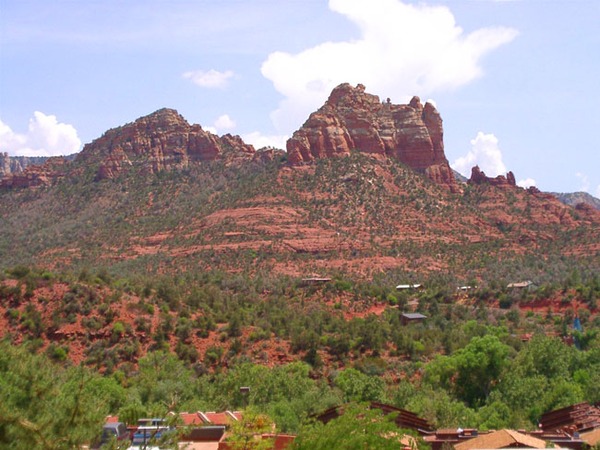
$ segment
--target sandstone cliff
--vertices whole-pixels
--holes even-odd
[[[500,175],[493,177],[488,177],[477,165],[472,168],[470,180],[469,178],[468,182],[470,184],[488,184],[499,187],[516,187],[516,181],[513,172],[509,171],[506,176]]]
[[[5,152],[0,152],[0,179],[10,174],[18,173],[23,171],[27,166],[34,165],[40,165],[44,163],[49,157],[39,157],[17,156],[10,156]]]
[[[95,161],[100,163],[96,176],[97,180],[114,177],[131,166],[139,166],[151,174],[163,170],[186,168],[191,161],[202,161],[223,158],[252,158],[255,153],[254,147],[245,143],[237,136],[226,135],[219,137],[202,129],[200,125],[191,125],[175,110],[164,108],[124,126],[109,130],[101,137],[86,145],[76,159],[76,162],[90,162]]]
[[[64,177],[66,173],[67,160],[61,157],[50,157],[42,164],[32,164],[25,167],[24,169],[12,171],[0,178],[0,188],[16,188],[37,187],[48,186],[52,184],[57,180]]]
[[[435,182],[448,187],[453,191],[459,189],[444,153],[442,119],[434,106],[430,103],[422,105],[418,97],[414,97],[408,105],[395,105],[388,100],[382,104],[378,96],[366,93],[364,86],[360,84],[355,87],[345,83],[335,88],[324,105],[310,116],[301,128],[294,133],[287,143],[288,159],[291,164],[296,165],[313,161],[320,158],[345,155],[354,150],[362,152],[385,155],[396,159],[417,171],[424,173]]]

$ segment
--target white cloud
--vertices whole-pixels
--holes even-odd
[[[229,79],[235,75],[233,71],[229,70],[222,72],[212,69],[207,71],[201,70],[183,72],[182,77],[190,80],[195,84],[201,87],[208,88],[222,88],[226,87]]]
[[[284,135],[264,135],[257,131],[246,134],[241,137],[245,142],[253,145],[255,149],[259,149],[265,147],[273,147],[285,150],[286,148],[286,143],[290,136]]]
[[[515,39],[517,30],[502,27],[484,28],[466,34],[455,22],[454,16],[447,7],[407,4],[397,0],[329,0],[329,8],[357,25],[360,31],[360,39],[339,42],[325,42],[296,54],[276,52],[270,54],[261,69],[262,73],[284,97],[277,110],[271,115],[276,127],[287,132],[296,128],[306,119],[307,115],[321,105],[335,86],[342,82],[363,83],[369,92],[392,98],[395,103],[407,102],[413,94],[424,97],[434,93],[460,87],[481,76],[480,58],[490,51]]]
[[[577,178],[579,178],[581,184],[580,187],[579,191],[589,192],[591,187],[589,179],[587,175],[583,173],[579,172],[575,174]]]
[[[577,171],[576,176],[580,181],[580,186],[578,190],[581,191],[586,192],[600,199],[600,185],[596,186],[595,191],[593,191],[592,184],[587,174],[582,173]]]
[[[451,164],[451,168],[466,176],[470,176],[472,166],[478,165],[487,176],[492,177],[506,173],[506,167],[502,160],[502,154],[498,144],[498,140],[494,134],[487,134],[480,131],[475,138],[470,141],[472,148],[465,156],[459,158]]]
[[[47,115],[37,110],[29,121],[28,129],[26,134],[15,133],[9,126],[0,121],[0,151],[5,152],[12,156],[51,156],[68,155],[79,151],[81,147],[81,141],[78,136],[76,130],[72,125],[58,122],[56,116],[52,115]]]
[[[219,116],[212,125],[204,126],[202,127],[204,130],[216,135],[221,134],[226,131],[234,129],[236,127],[236,123],[228,114],[224,114]]]
[[[214,126],[217,130],[229,130],[235,128],[236,124],[227,114],[223,114],[225,115],[222,115],[215,121]]]
[[[524,188],[528,188],[534,186],[536,186],[536,182],[535,180],[531,178],[526,178],[528,179],[521,180],[517,182],[517,185]]]

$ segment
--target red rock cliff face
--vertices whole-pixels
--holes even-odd
[[[363,85],[352,86],[346,83],[335,88],[326,102],[319,110],[313,113],[301,128],[294,133],[287,143],[288,159],[290,163],[295,165],[313,161],[320,158],[344,155],[353,150],[384,155],[395,158],[413,169],[424,173],[435,182],[447,186],[454,191],[458,189],[454,177],[444,153],[442,119],[434,106],[427,102],[424,107],[418,97],[414,97],[408,105],[395,105],[388,100],[384,103],[380,102],[379,97],[365,92]]]
[[[162,170],[179,169],[187,167],[190,161],[204,161],[227,157],[252,158],[255,152],[254,146],[246,144],[237,136],[226,135],[220,138],[202,129],[200,125],[190,125],[177,111],[165,108],[121,127],[109,130],[101,137],[86,145],[78,156],[77,161],[101,161],[95,179],[113,178],[131,166],[140,166],[149,172],[154,173]]]
[[[485,175],[485,174],[477,165],[472,168],[471,176],[467,183],[476,185],[483,184],[489,184],[494,186],[503,188],[510,187],[516,187],[516,182],[515,177],[512,171],[509,171],[506,176],[500,175],[492,178]],[[532,193],[535,193],[535,190],[531,190]]]
[[[0,188],[35,188],[39,187],[50,186],[59,179],[65,177],[65,168],[68,163],[63,157],[51,157],[44,163],[40,165],[29,165],[24,170],[17,172],[11,172],[0,179]]]

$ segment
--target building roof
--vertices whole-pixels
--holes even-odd
[[[179,414],[179,416],[182,420],[184,425],[186,426],[195,425],[202,425],[206,423],[202,418],[200,415],[200,412],[189,413],[187,412],[183,412]]]
[[[410,320],[424,319],[428,317],[420,313],[402,313],[402,317],[403,317]]]
[[[537,448],[541,449],[546,448],[547,442],[543,440],[512,430],[505,429],[482,435],[454,445],[455,450],[493,449],[499,449],[513,447]]]
[[[219,441],[205,442],[200,442],[180,441],[178,444],[179,448],[183,450],[218,450],[219,446]]]
[[[369,405],[369,409],[380,409],[385,414],[396,413],[397,415],[395,421],[399,428],[409,428],[421,432],[426,432],[431,431],[431,427],[427,421],[419,417],[414,413],[389,405],[372,401]],[[317,419],[325,424],[334,419],[344,414],[344,409],[345,405],[338,405],[327,410],[316,416]]]
[[[525,281],[510,283],[507,286],[507,288],[525,288],[530,286],[534,284],[532,281],[528,280],[526,281]]]
[[[570,431],[582,431],[600,427],[600,408],[593,406],[586,402],[584,402],[544,413],[540,419],[540,427],[545,431],[563,430]]]
[[[253,440],[256,444],[261,441],[270,440],[271,445],[269,448],[272,450],[284,450],[288,448],[293,442],[296,436],[294,435],[278,434],[267,433],[263,434],[257,434],[253,436]],[[219,443],[218,450],[232,450],[232,447],[229,442],[225,439]],[[254,444],[250,444],[248,448],[254,448]]]
[[[423,286],[420,284],[399,284],[401,285],[397,285],[396,288],[397,290],[408,289],[417,289]]]
[[[331,278],[323,277],[308,277],[302,279],[302,282],[309,282],[307,283],[315,282],[313,283],[327,282],[331,281]]]
[[[217,425],[227,425],[234,421],[240,420],[241,416],[241,412],[236,412],[227,411],[223,412],[209,412],[199,413],[204,423],[207,423]]]
[[[592,446],[596,445],[600,443],[600,428],[596,428],[596,429],[582,433],[580,433],[580,439],[581,439],[589,445]]]

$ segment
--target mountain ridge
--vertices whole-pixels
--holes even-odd
[[[600,212],[585,206],[574,208],[563,205],[552,195],[516,186],[514,174],[489,178],[476,166],[466,184],[456,182],[444,154],[441,118],[432,106],[422,106],[416,96],[409,105],[394,105],[364,92],[364,87],[344,84],[334,90],[324,106],[313,114],[288,142],[288,153],[274,149],[258,151],[234,135],[217,136],[187,122],[177,111],[165,108],[109,131],[85,146],[72,162],[57,157],[0,181],[1,225],[5,232],[0,244],[4,264],[32,263],[37,265],[82,267],[100,265],[122,271],[174,271],[195,268],[228,270],[265,270],[297,276],[308,273],[346,272],[368,277],[383,271],[463,273],[479,277],[494,263],[489,256],[508,262],[543,255],[550,262],[566,255],[588,269],[598,252]],[[546,277],[546,263],[536,273]],[[13,189],[28,184],[36,189]]]
[[[15,188],[47,186],[64,177],[81,176],[85,171],[81,165],[97,164],[94,180],[111,179],[135,166],[150,174],[165,170],[185,170],[190,163],[223,158],[257,159],[267,161],[278,158],[287,160],[289,164],[296,165],[314,161],[318,158],[346,155],[355,150],[392,157],[454,191],[459,190],[462,182],[470,181],[450,168],[444,152],[442,118],[431,103],[422,104],[416,95],[407,105],[393,105],[389,98],[381,103],[379,97],[365,92],[365,87],[359,83],[355,88],[346,82],[335,88],[323,106],[312,114],[287,142],[287,153],[273,148],[258,151],[237,136],[226,134],[220,137],[202,129],[201,125],[189,124],[175,109],[163,108],[124,125],[108,130],[100,137],[85,145],[81,152],[63,157],[9,157],[7,153],[0,153],[0,188]],[[580,201],[600,211],[600,200],[586,193],[553,193],[562,203],[575,207]],[[471,176],[471,182],[505,183],[501,178],[489,179],[478,169]],[[72,169],[72,162],[79,162],[79,169]],[[512,180],[514,176],[510,173],[506,175]]]

